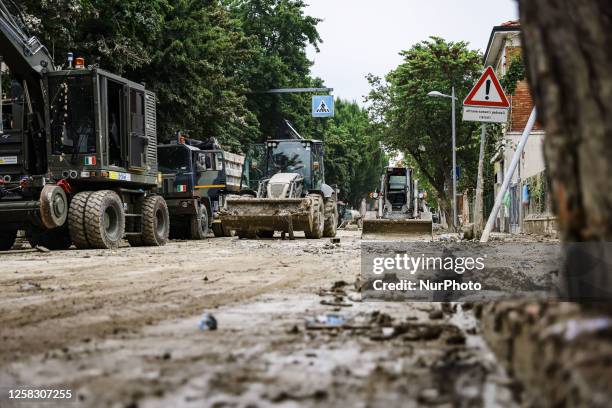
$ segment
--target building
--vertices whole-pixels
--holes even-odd
[[[498,231],[518,233],[518,232],[535,233],[555,233],[555,221],[552,215],[545,174],[546,167],[543,152],[543,144],[545,133],[541,125],[537,122],[530,135],[511,183],[505,203],[498,216],[496,227]],[[508,95],[511,104],[508,121],[503,127],[503,140],[493,161],[496,176],[494,190],[497,194],[533,108],[533,102],[527,81],[522,80],[517,82],[515,90],[512,95]],[[484,66],[492,66],[499,78],[503,78],[522,55],[520,25],[519,21],[509,21],[493,28],[484,57]]]

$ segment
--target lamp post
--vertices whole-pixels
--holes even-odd
[[[456,231],[458,221],[457,217],[456,192],[457,179],[456,172],[456,132],[455,103],[456,99],[454,86],[453,85],[451,95],[447,95],[436,91],[430,91],[427,95],[431,97],[439,97],[450,98],[452,102],[452,171],[452,184],[453,195],[452,200],[453,222],[453,226]]]

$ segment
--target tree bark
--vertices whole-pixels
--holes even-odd
[[[487,128],[485,122],[481,126],[481,134],[480,143],[479,160],[477,174],[477,180],[475,196],[474,215],[474,230],[477,237],[479,237],[482,233],[484,225],[483,182],[483,173],[486,138],[486,130]]]
[[[565,242],[603,242],[612,240],[612,46],[612,3],[608,0],[520,0],[520,12],[524,51],[528,78],[533,96],[546,131],[544,150],[561,236]],[[595,285],[609,285],[604,276],[597,276]]]

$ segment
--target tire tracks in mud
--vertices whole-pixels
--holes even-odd
[[[302,263],[288,267],[286,253],[278,242],[272,242],[272,248],[244,253],[235,250],[228,256],[219,256],[226,249],[209,245],[202,253],[198,245],[172,245],[153,254],[144,253],[145,259],[136,260],[119,249],[119,257],[91,262],[90,253],[98,251],[70,251],[46,254],[44,263],[36,259],[23,276],[15,276],[11,269],[28,265],[28,261],[8,258],[7,273],[0,272],[0,292],[3,300],[0,304],[0,339],[3,345],[0,355],[0,366],[17,358],[38,354],[77,343],[101,339],[127,331],[135,336],[143,327],[155,325],[164,320],[182,318],[199,314],[202,310],[245,301],[266,293],[291,290],[305,286],[311,286],[333,277],[329,271],[342,268],[334,260],[310,255],[301,258]],[[41,282],[41,287],[31,293],[19,287],[28,282]],[[186,253],[187,260],[178,265],[171,260],[178,253]],[[67,263],[55,264],[60,259],[72,254]],[[206,265],[211,260],[218,263],[207,270]],[[301,241],[302,246],[310,247],[312,241]],[[198,263],[199,258],[207,263]],[[52,291],[51,287],[61,287]]]

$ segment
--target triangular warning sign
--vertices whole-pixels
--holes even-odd
[[[510,104],[498,80],[492,67],[488,66],[485,70],[481,77],[465,99],[463,105],[488,107],[509,108]]]
[[[323,100],[321,100],[321,101],[318,108],[316,109],[316,113],[330,113],[331,111],[327,106]]]

